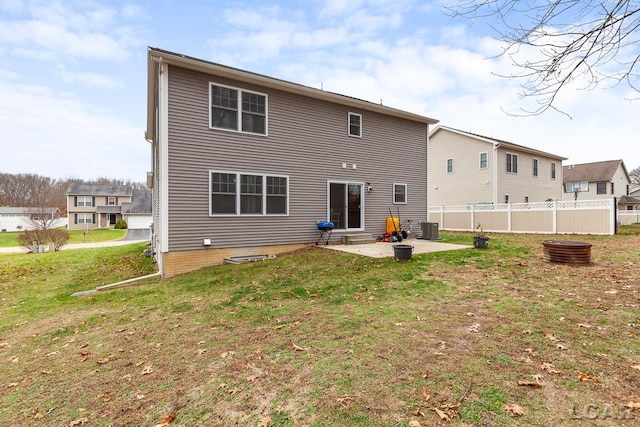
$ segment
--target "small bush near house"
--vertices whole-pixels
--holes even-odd
[[[6,228],[4,228],[0,231],[4,233],[5,232],[7,232]]]
[[[114,227],[116,229],[127,229],[128,226],[126,221],[124,220],[121,220],[117,221]]]
[[[39,245],[47,245],[52,242],[56,251],[57,251],[68,242],[70,236],[68,231],[61,229],[47,229],[41,230],[37,229],[35,230],[27,230],[19,233],[18,237],[18,241],[21,246],[28,249],[32,248],[34,244]]]

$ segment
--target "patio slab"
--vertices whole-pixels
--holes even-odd
[[[417,239],[412,239],[401,242],[380,242],[356,245],[332,244],[319,246],[327,249],[341,251],[376,258],[394,257],[394,250],[393,246],[397,244],[413,246],[412,254],[422,254],[432,252],[454,250],[472,248],[472,245],[465,245],[446,243],[440,241],[436,241]]]

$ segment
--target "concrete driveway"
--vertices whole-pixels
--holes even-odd
[[[344,245],[342,244],[322,246],[327,249],[341,251],[375,258],[394,257],[394,245],[409,245],[413,247],[412,254],[422,254],[432,252],[454,250],[472,248],[472,245],[465,245],[446,243],[440,241],[436,241],[417,239],[405,240],[399,243],[383,242],[355,245]]]

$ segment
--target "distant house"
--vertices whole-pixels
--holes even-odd
[[[46,207],[42,208],[30,207],[0,207],[0,229],[8,232],[13,231],[26,230],[36,228],[36,225],[47,224],[48,227],[56,227],[64,225],[64,220],[60,219],[61,213],[59,209],[54,207]]]
[[[69,229],[82,229],[113,228],[118,221],[123,219],[122,210],[123,204],[130,204],[132,201],[132,186],[128,185],[108,185],[92,184],[72,183],[69,187],[66,193],[67,197],[67,210],[69,222]]]
[[[430,133],[428,157],[428,198],[430,207],[443,205],[521,203],[539,202],[561,198],[562,164],[564,157],[494,138],[439,125]]]
[[[151,143],[154,217],[152,247],[163,275],[169,277],[206,266],[223,263],[225,258],[277,254],[314,244],[318,238],[317,221],[334,222],[333,239],[338,240],[350,233],[366,233],[375,236],[384,234],[390,207],[402,209],[402,219],[427,220],[426,164],[428,129],[438,120],[350,97],[155,48],[148,48],[147,140]]]
[[[621,201],[629,195],[631,181],[625,166],[623,160],[611,160],[604,161],[563,166],[563,200],[590,200],[617,197],[619,209],[627,209],[628,203]]]

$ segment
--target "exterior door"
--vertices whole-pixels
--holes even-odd
[[[363,183],[335,182],[330,182],[328,199],[329,205],[329,220],[334,223],[335,229],[350,230],[360,230],[364,229],[363,218]]]
[[[111,225],[115,225],[117,221],[116,220],[116,214],[110,214],[109,217],[109,224]]]

